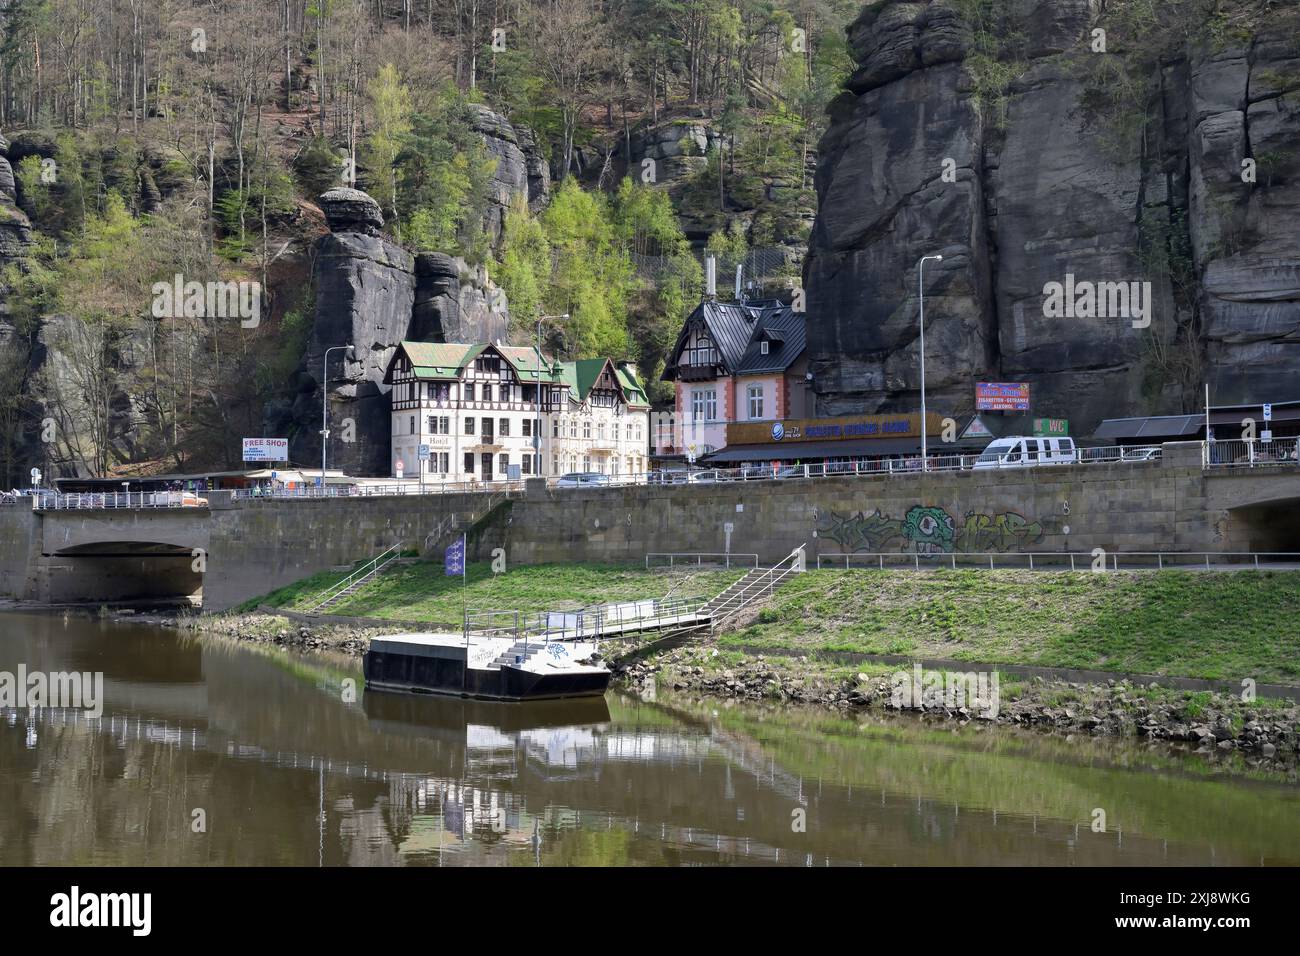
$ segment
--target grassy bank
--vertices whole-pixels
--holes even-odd
[[[1150,673],[1206,678],[1300,683],[1300,571],[1072,573],[960,570],[931,572],[825,570],[798,575],[783,587],[750,625],[721,636],[721,646],[846,651]]]
[[[673,597],[712,596],[745,573],[741,570],[661,572],[626,566],[582,565],[552,565],[518,566],[495,576],[487,562],[469,565],[464,596],[461,579],[444,575],[441,563],[417,563],[390,570],[345,600],[331,607],[330,614],[417,621],[421,623],[460,628],[463,601],[472,610],[516,610],[528,612],[572,609],[595,603],[661,597],[671,590]],[[346,575],[327,571],[248,603],[245,609],[262,604],[294,610],[306,610],[320,592]]]

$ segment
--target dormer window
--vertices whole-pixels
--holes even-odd
[[[760,355],[769,355],[769,343],[766,339],[760,340]]]

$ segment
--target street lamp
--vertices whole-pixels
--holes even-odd
[[[928,471],[928,438],[925,391],[924,319],[924,299],[923,270],[925,261],[930,260],[941,261],[943,257],[939,254],[922,257],[918,265],[918,284],[920,313],[919,317],[920,333],[920,384],[921,406],[921,439],[922,471]]]
[[[561,315],[547,316],[539,316],[536,328],[537,375],[536,412],[537,416],[534,432],[533,444],[535,453],[534,468],[534,474],[538,477],[542,476],[542,460],[541,443],[542,421],[541,415],[542,403],[542,380],[541,371],[543,362],[541,347],[541,339],[542,321],[547,320],[568,320],[571,316],[567,313]]]
[[[328,347],[324,352],[321,384],[322,396],[322,466],[320,478],[320,486],[323,496],[325,488],[325,479],[328,439],[329,434],[327,412],[328,380],[328,357],[330,352],[337,350],[345,350],[350,356],[354,354],[354,349],[352,345]]]

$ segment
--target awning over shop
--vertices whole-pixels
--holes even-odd
[[[920,438],[843,440],[820,442],[792,442],[788,444],[773,443],[729,446],[704,457],[703,462],[719,465],[749,461],[766,462],[772,461],[809,462],[830,458],[854,458],[893,455],[920,454]],[[959,446],[930,441],[927,448],[930,457],[963,453]]]
[[[1196,437],[1204,427],[1204,415],[1178,415],[1176,416],[1159,416],[1104,420],[1094,433],[1094,437],[1100,439],[1175,439]]]

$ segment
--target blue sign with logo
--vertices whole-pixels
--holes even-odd
[[[773,440],[780,441],[783,439],[785,432],[783,423],[779,421],[773,423],[771,430]]]
[[[446,576],[458,576],[463,574],[465,569],[465,538],[460,539],[445,550],[444,568]]]

